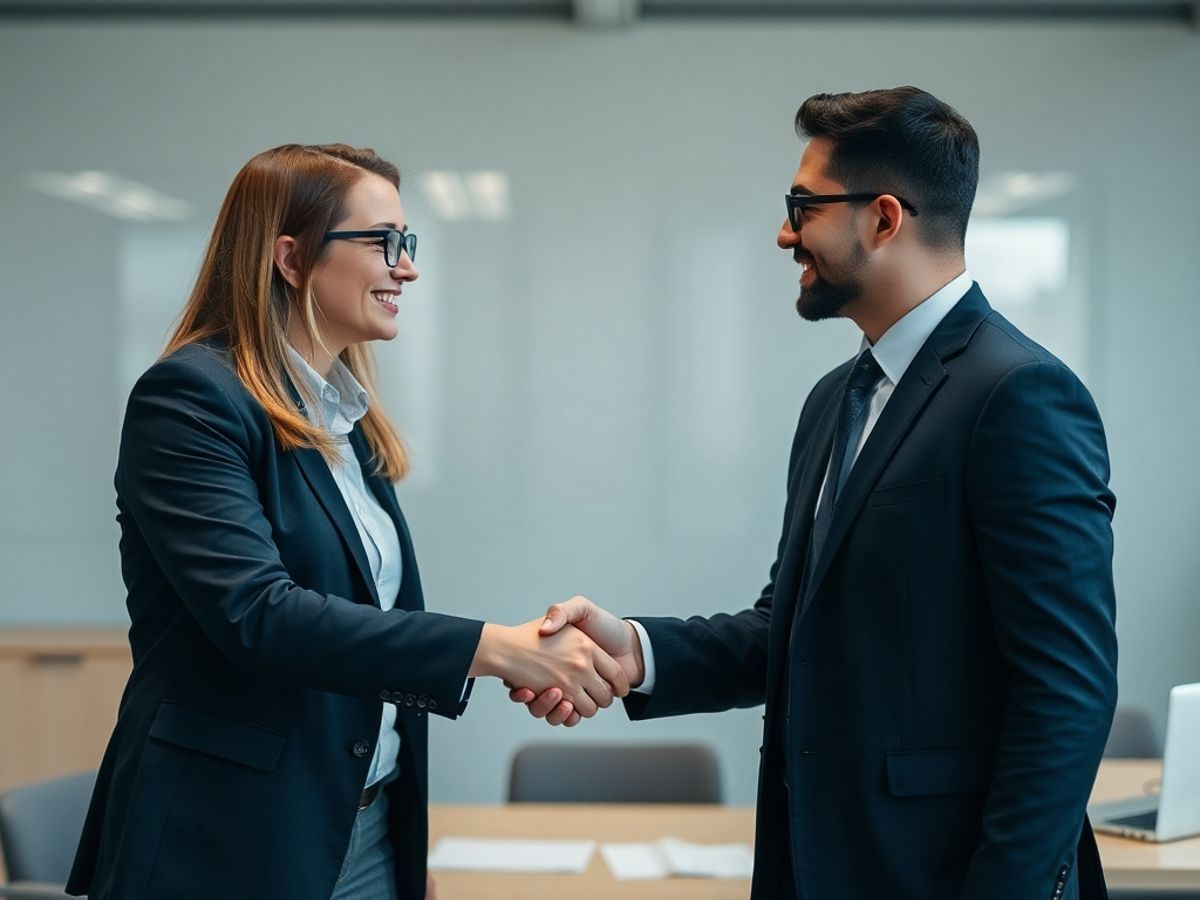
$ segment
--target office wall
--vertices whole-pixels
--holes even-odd
[[[1193,459],[1200,434],[1194,391],[1199,179],[1193,151],[1200,139],[1200,38],[1182,28],[1081,25],[898,26],[881,24],[643,25],[629,32],[586,33],[564,25],[246,24],[20,24],[0,23],[0,507],[0,625],[124,624],[111,481],[124,394],[154,355],[189,286],[208,227],[232,174],[254,152],[283,142],[340,140],[377,147],[411,176],[402,194],[411,227],[420,234],[422,278],[405,296],[401,339],[378,349],[385,400],[411,439],[415,474],[398,490],[414,531],[430,608],[515,624],[576,591],[621,613],[684,614],[736,609],[756,598],[778,541],[788,445],[802,401],[817,377],[858,347],[849,323],[803,324],[794,313],[797,270],[772,243],[800,148],[790,123],[797,104],[812,92],[917,83],[956,105],[980,131],[985,176],[1014,171],[1071,173],[1074,190],[1026,211],[1070,228],[1066,278],[1034,303],[1004,305],[1011,316],[1077,367],[1095,394],[1109,431],[1115,489],[1122,698],[1163,714],[1169,684],[1198,679],[1200,486]],[[720,751],[732,802],[754,800],[758,710],[633,725],[615,710],[569,732],[539,726],[492,684],[481,684],[464,719],[432,727],[434,801],[499,801],[512,748],[527,741],[706,739]],[[29,190],[29,171],[109,170],[190,202],[194,215],[174,225],[127,224]],[[514,215],[506,222],[441,222],[416,184],[427,170],[503,170],[510,181]],[[1029,261],[1003,245],[968,263],[1000,280]]]

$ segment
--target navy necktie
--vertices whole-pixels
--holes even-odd
[[[865,413],[872,390],[884,374],[869,348],[861,354],[849,373],[834,438],[826,482],[814,519],[805,582],[806,588],[811,576],[811,570],[818,558],[829,531],[840,490],[845,480],[843,472],[848,473],[853,461],[847,459],[851,436],[862,432],[857,426]]]

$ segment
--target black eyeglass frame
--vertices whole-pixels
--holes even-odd
[[[913,216],[919,215],[917,211],[908,201],[891,192],[859,192],[834,195],[785,194],[789,224],[794,232],[800,231],[802,226],[801,213],[805,208],[819,204],[863,202],[870,202],[882,196],[893,196],[899,204]]]
[[[391,268],[399,264],[401,247],[406,251],[411,261],[415,259],[417,237],[415,233],[396,229],[376,229],[369,230],[329,231],[324,236],[324,243],[333,240],[345,240],[371,237],[380,239],[372,243],[380,243],[384,248],[385,263]]]

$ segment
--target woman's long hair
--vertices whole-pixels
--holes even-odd
[[[167,356],[183,346],[217,337],[224,339],[240,380],[268,414],[280,446],[287,450],[315,447],[331,460],[338,458],[330,436],[298,411],[287,389],[285,372],[300,391],[304,386],[288,359],[286,333],[290,313],[300,316],[313,347],[323,347],[316,324],[319,313],[311,290],[312,272],[322,250],[324,234],[344,218],[349,189],[368,172],[379,175],[399,188],[399,170],[370,150],[340,144],[304,146],[290,143],[256,155],[237,174],[222,205],[194,287],[163,354]],[[365,344],[353,344],[339,357],[367,391],[370,403],[361,426],[372,450],[375,468],[393,482],[402,479],[409,465],[403,442],[377,400],[371,351]],[[296,237],[301,283],[293,289],[274,265],[274,244],[280,234]]]

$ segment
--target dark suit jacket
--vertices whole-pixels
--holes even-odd
[[[67,889],[100,900],[213,900],[328,900],[342,862],[380,727],[382,702],[395,702],[402,743],[399,777],[388,786],[400,898],[424,898],[427,837],[427,712],[454,718],[461,710],[463,688],[483,623],[425,612],[412,542],[391,486],[370,470],[367,444],[357,427],[351,436],[367,483],[397,525],[404,573],[394,611],[382,612],[356,528],[325,462],[316,450],[280,451],[265,411],[239,383],[221,346],[191,345],[151,367],[135,385],[127,408],[115,481],[134,666],[103,763]]]
[[[766,704],[758,805],[754,899],[788,896],[788,862],[803,900],[1031,900],[1105,896],[1084,809],[1109,729],[1116,692],[1111,517],[1114,508],[1103,428],[1089,393],[1065,366],[992,310],[975,285],[932,334],[900,381],[844,484],[828,537],[803,597],[799,596],[812,522],[850,362],[823,377],[804,405],[791,455],[783,533],[767,587],[751,610],[704,619],[641,619],[651,639],[659,674],[652,696],[631,694],[625,704],[634,719]]]

